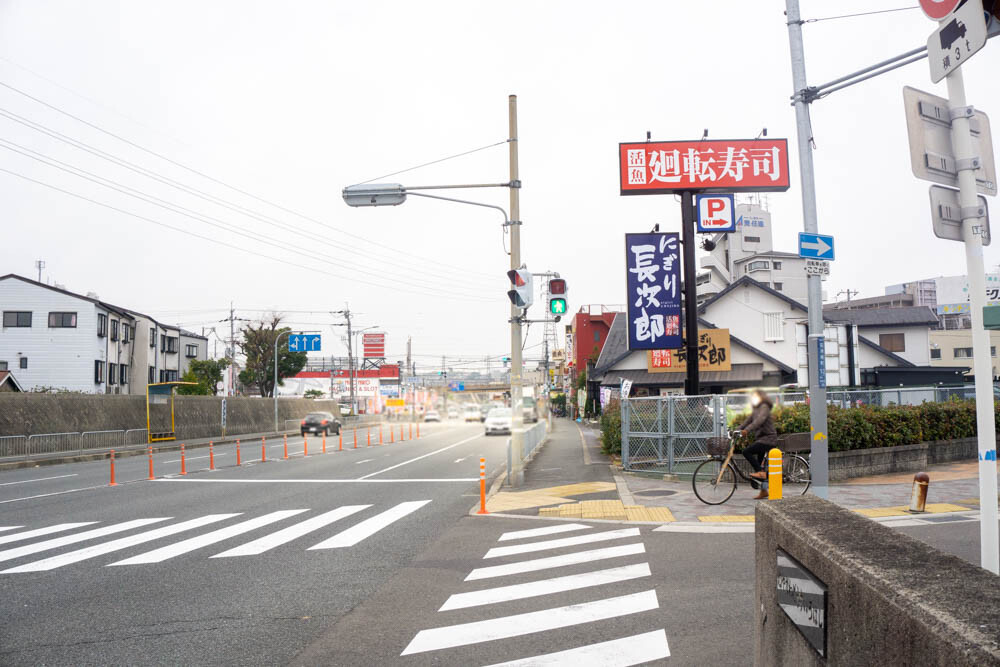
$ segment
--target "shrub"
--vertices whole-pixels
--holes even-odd
[[[621,455],[621,433],[622,429],[620,404],[618,400],[611,400],[602,413],[600,418],[602,450],[605,454],[610,454]]]

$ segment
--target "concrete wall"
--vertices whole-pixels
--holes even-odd
[[[146,428],[145,396],[61,394],[4,394],[0,395],[0,436],[89,431],[138,429]],[[179,396],[175,398],[175,422],[178,438],[212,437],[221,434],[221,397]],[[273,404],[272,400],[230,396],[227,403],[227,434],[269,432],[273,430]],[[336,402],[289,398],[279,400],[279,428],[284,428],[285,419],[300,419],[312,411],[325,411],[340,415]],[[153,431],[169,429],[169,412],[166,406],[152,406],[160,416],[153,422]]]
[[[756,572],[754,664],[762,666],[795,665],[1000,665],[1000,577],[956,557],[944,554],[913,538],[811,495],[756,505]],[[826,630],[826,659],[819,657],[777,602],[777,551],[780,547],[827,587]]]

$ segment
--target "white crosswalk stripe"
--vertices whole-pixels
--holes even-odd
[[[46,571],[140,544],[236,516],[239,514],[219,514],[211,515],[169,526],[159,528],[143,533],[114,540],[57,556],[2,571],[4,573],[16,573]]]
[[[398,520],[431,502],[430,500],[402,502],[390,509],[366,520],[310,548],[313,550],[348,547],[353,546]]]
[[[76,534],[53,539],[8,550],[0,551],[0,561],[10,560],[35,553],[68,545],[129,530],[151,524],[168,520],[169,517],[140,519],[95,529]]]
[[[571,523],[540,528],[508,532],[501,535],[498,539],[499,542],[536,537],[575,531],[586,529],[590,529],[592,527],[582,524]]]
[[[665,630],[660,630],[543,655],[491,665],[490,667],[543,667],[553,665],[599,665],[603,667],[627,667],[670,657],[670,653]]]
[[[78,522],[76,523],[65,523],[27,531],[19,533],[0,536],[0,544],[4,544],[23,540],[63,531],[94,524],[95,522]]]
[[[474,569],[466,578],[466,581],[504,576],[602,560],[637,554],[645,553],[644,543],[631,544],[604,548],[501,565]]]
[[[636,528],[630,528],[589,534],[559,539],[500,547],[490,549],[484,557],[487,559],[552,549],[564,548],[564,547],[640,536],[640,531]]]
[[[2,532],[16,529],[23,528],[23,526],[0,526],[0,532]]]
[[[351,505],[341,507],[265,536],[251,542],[215,555],[211,558],[217,558],[256,555],[293,540],[355,513],[370,507],[372,505]]]

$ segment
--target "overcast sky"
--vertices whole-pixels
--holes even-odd
[[[350,303],[358,328],[376,324],[388,332],[389,359],[403,358],[406,336],[412,336],[418,369],[440,365],[440,357],[509,353],[507,282],[500,214],[491,210],[415,198],[396,208],[348,209],[339,195],[343,186],[507,139],[507,94],[519,96],[523,236],[522,257],[532,271],[556,270],[570,282],[570,311],[589,303],[624,303],[623,234],[661,224],[661,231],[679,230],[679,206],[671,196],[619,197],[616,148],[619,141],[697,139],[707,127],[711,138],[751,138],[766,126],[770,137],[790,137],[793,189],[768,196],[777,250],[793,251],[802,223],[784,3],[777,0],[702,2],[418,2],[2,0],[0,4],[0,80],[52,107],[0,86],[0,168],[146,218],[137,218],[0,171],[3,212],[0,272],[35,276],[34,260],[46,261],[43,278],[196,330],[217,325],[233,301],[240,316],[271,308],[329,334],[330,311]],[[966,272],[963,246],[932,236],[926,182],[915,180],[910,169],[901,91],[904,84],[945,95],[921,61],[813,104],[820,231],[836,236],[837,259],[825,288],[830,297],[846,288],[877,296],[888,283]],[[819,84],[924,44],[936,25],[917,9],[805,25],[808,82]],[[507,181],[507,153],[504,145],[386,179],[410,185]],[[1000,114],[997,42],[992,42],[964,68],[969,103]],[[806,19],[914,5],[915,0],[802,0]],[[171,211],[10,151],[13,144],[171,205]],[[498,189],[454,193],[506,207],[508,192]],[[984,251],[989,271],[1000,261],[1000,244]],[[527,345],[539,343],[541,327],[533,327]],[[344,354],[339,340],[323,352]]]

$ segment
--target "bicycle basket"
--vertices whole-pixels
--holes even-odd
[[[730,447],[730,442],[728,438],[722,437],[709,437],[706,444],[708,454],[712,456],[724,457],[728,454]]]

